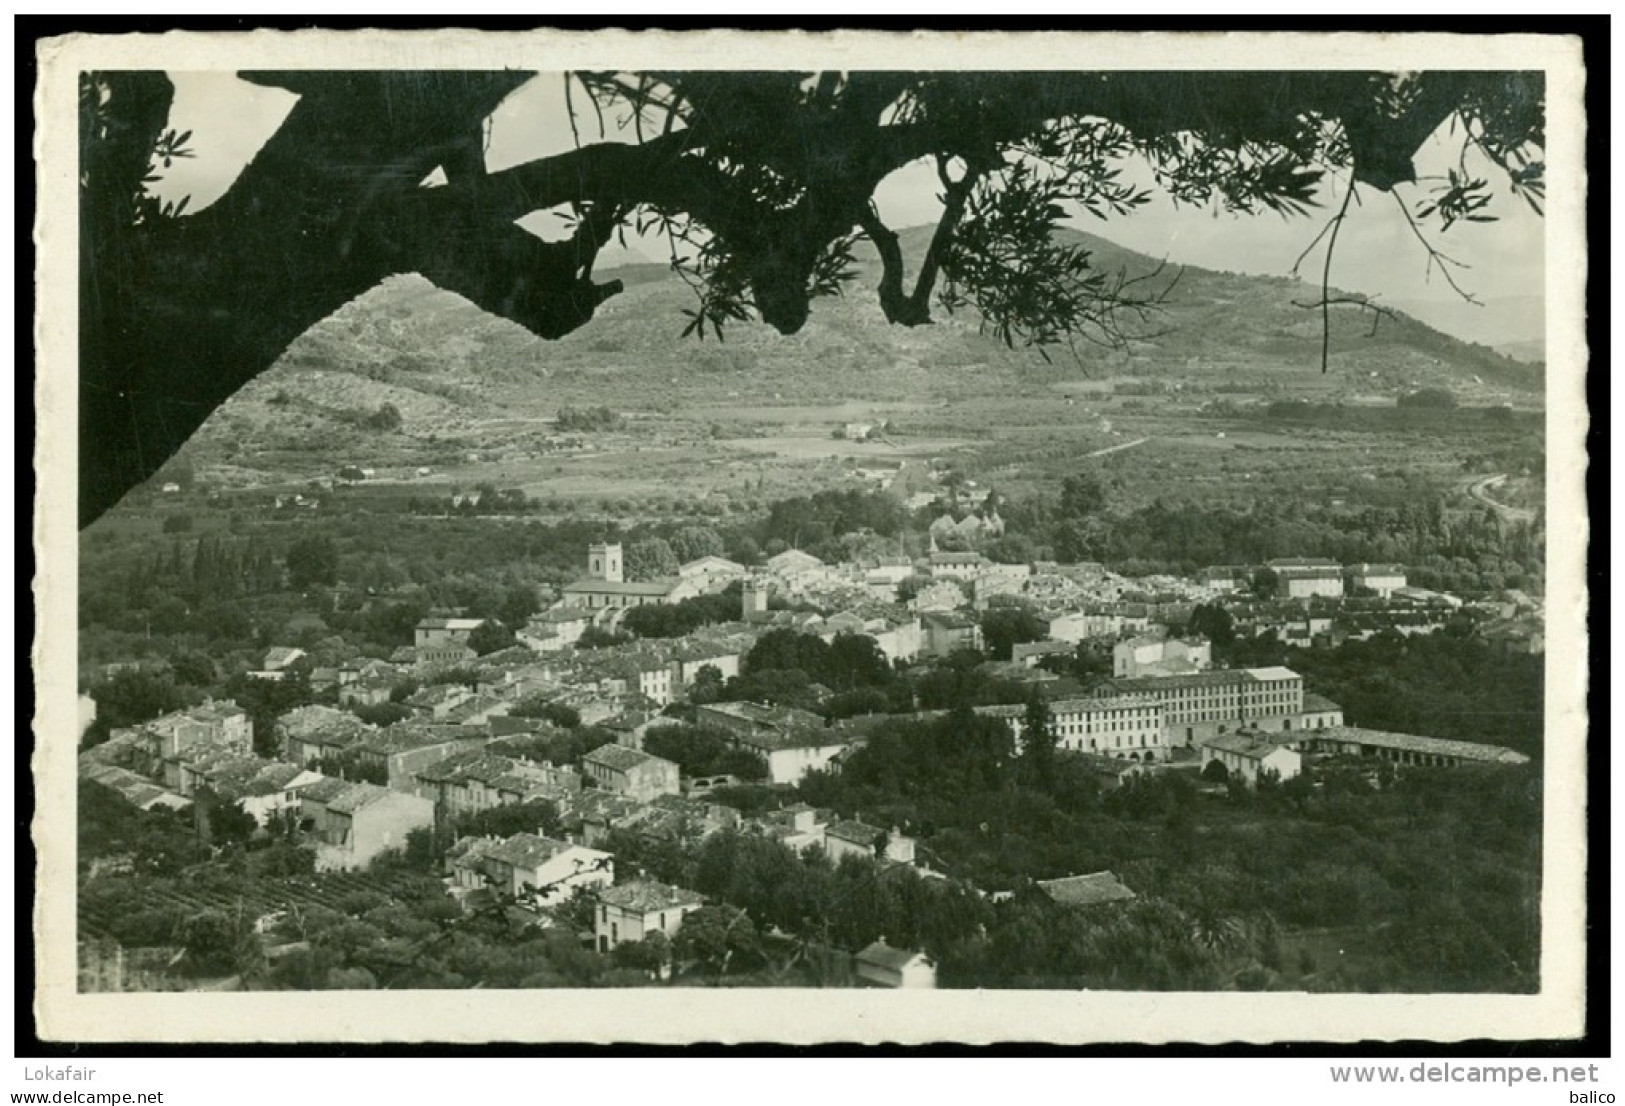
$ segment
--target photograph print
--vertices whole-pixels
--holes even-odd
[[[514,36],[361,32],[58,39],[41,45],[40,550],[36,754],[40,1035],[101,1040],[542,1039],[1247,1040],[1577,1035],[1584,1006],[1584,265],[1579,46],[1557,37],[1388,36],[1201,36],[613,34]],[[434,1015],[438,996],[477,990],[446,1010],[547,1011],[490,1031]],[[288,993],[314,992],[344,1016],[318,1025]]]

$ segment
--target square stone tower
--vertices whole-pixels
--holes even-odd
[[[588,556],[588,576],[592,579],[615,583],[623,582],[622,546],[618,543],[597,543],[589,545]]]

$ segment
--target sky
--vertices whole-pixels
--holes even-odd
[[[1332,273],[1333,286],[1373,296],[1458,337],[1491,345],[1543,336],[1544,222],[1519,199],[1499,194],[1492,210],[1500,219],[1492,223],[1458,223],[1448,231],[1428,228],[1436,247],[1466,265],[1451,275],[1484,306],[1465,304],[1436,271],[1429,272],[1427,255],[1405,222],[1392,196],[1362,188],[1339,235]],[[1132,249],[1180,265],[1284,277],[1341,200],[1342,181],[1327,181],[1321,192],[1323,208],[1303,217],[1226,214],[1203,208],[1177,207],[1161,192],[1134,214],[1101,221],[1080,211],[1071,224]],[[176,88],[170,126],[190,131],[195,158],[178,161],[153,188],[169,200],[191,195],[190,212],[216,200],[280,124],[297,99],[290,93],[249,84],[228,72],[171,72]],[[491,116],[486,164],[491,171],[569,150],[574,144],[563,92],[562,74],[541,74],[510,95]],[[881,183],[875,197],[883,219],[895,228],[934,223],[941,209],[934,169],[924,160],[899,169]],[[1455,161],[1458,143],[1441,130],[1417,156],[1417,170],[1423,176],[1438,174]],[[562,223],[550,213],[533,213],[520,224],[548,239],[562,233]],[[600,141],[597,118],[576,96],[581,142]],[[653,260],[665,256],[664,243],[634,241],[629,230],[628,243],[636,253]],[[606,118],[609,140],[631,141],[631,130],[617,131],[617,119]],[[1321,255],[1318,250],[1305,265],[1304,273],[1318,279]],[[1150,180],[1144,165],[1125,168],[1131,180]],[[1421,191],[1409,185],[1398,192],[1413,207]],[[617,263],[612,253],[600,258],[600,270]]]

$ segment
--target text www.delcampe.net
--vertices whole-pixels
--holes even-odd
[[[1432,1063],[1423,1062],[1407,1067],[1396,1065],[1332,1065],[1329,1069],[1333,1083],[1401,1084],[1406,1083],[1466,1083],[1516,1085],[1527,1083],[1597,1083],[1599,1078],[1597,1064],[1555,1066],[1492,1064],[1488,1065]],[[1572,1098],[1573,1103],[1607,1104],[1616,1102],[1613,1093],[1589,1091]]]
[[[128,1106],[147,1106],[164,1103],[164,1092],[139,1093],[123,1092],[58,1090],[37,1092],[14,1092],[9,1095],[12,1104],[49,1104],[53,1106]]]

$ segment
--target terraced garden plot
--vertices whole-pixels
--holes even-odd
[[[372,892],[400,900],[404,888],[423,886],[423,877],[407,874],[378,875],[359,873],[326,873],[317,875],[268,879],[245,879],[235,887],[189,884],[173,881],[156,882],[151,888],[148,904],[153,907],[175,906],[189,913],[210,909],[232,912],[239,910],[257,916],[292,907],[320,906],[343,913],[346,898],[359,892]],[[80,897],[78,919],[81,936],[111,937],[117,907]]]

